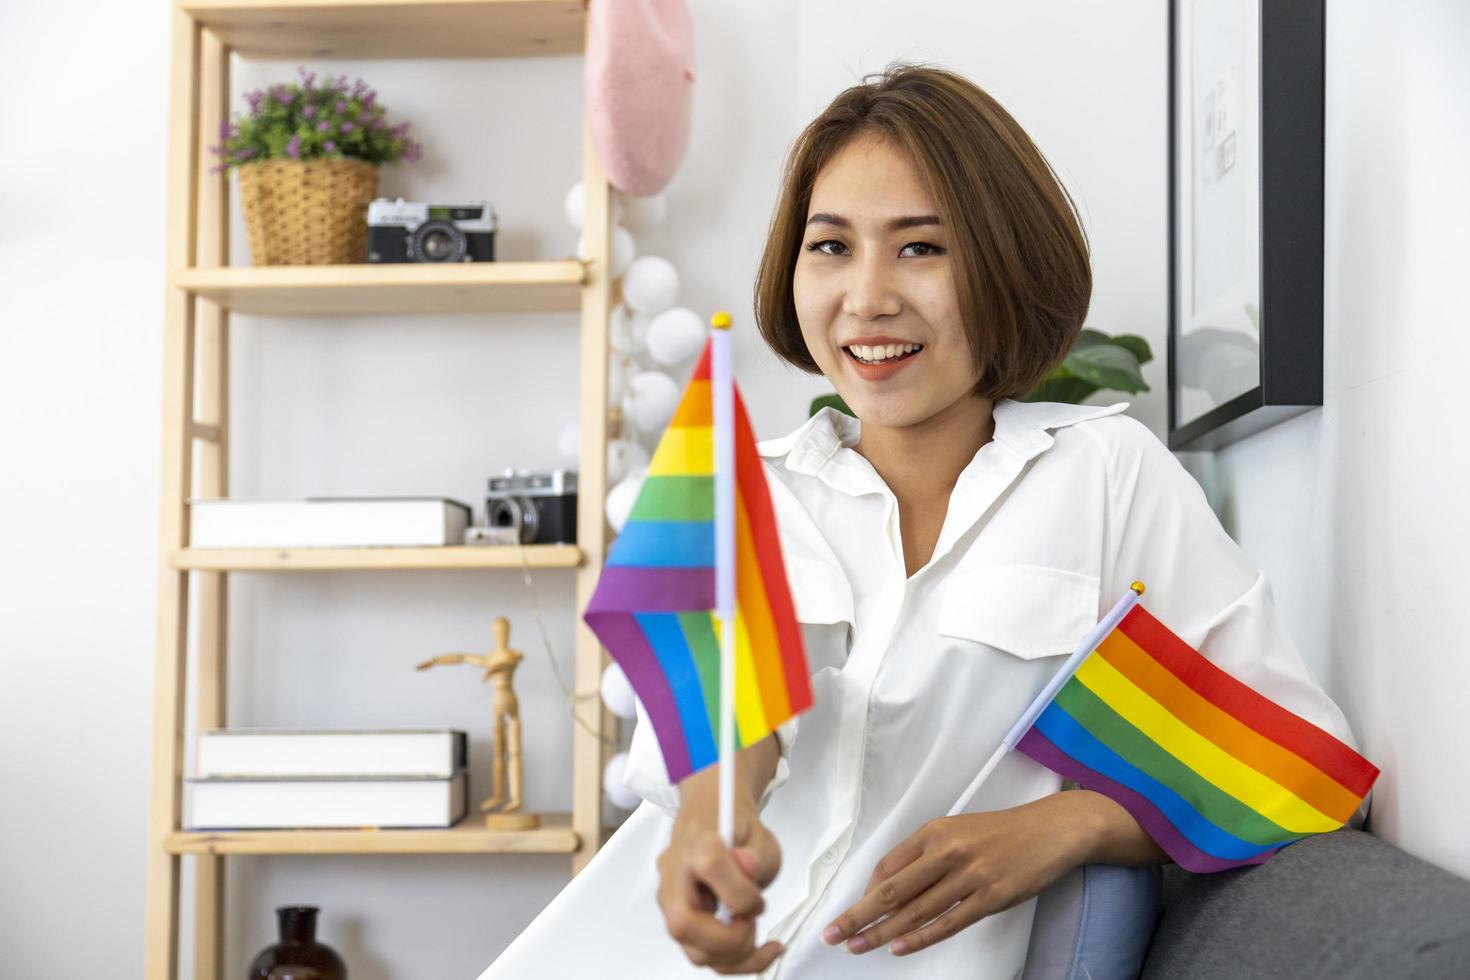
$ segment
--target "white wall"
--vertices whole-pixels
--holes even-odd
[[[1464,170],[1470,155],[1470,61],[1470,7],[1459,0],[1427,0],[1391,8],[1364,0],[1329,3],[1327,48],[1325,406],[1219,453],[1209,488],[1243,547],[1267,570],[1302,651],[1348,716],[1367,756],[1381,768],[1368,826],[1376,835],[1465,876],[1470,876],[1470,844],[1464,832],[1467,793],[1461,749],[1468,732],[1462,696],[1470,686],[1470,661],[1462,652],[1467,591],[1461,561],[1470,540],[1462,493],[1470,478],[1470,444],[1464,433],[1468,413],[1456,379],[1459,367],[1470,362],[1470,322],[1462,290],[1470,260],[1470,197]]]
[[[140,975],[153,655],[169,17],[166,4],[86,4],[80,12],[35,2],[0,6],[0,207],[0,712],[0,943],[17,975]],[[1454,0],[1425,4],[1412,33],[1361,0],[1329,10],[1329,407],[1223,454],[1210,491],[1272,580],[1298,640],[1387,773],[1374,810],[1375,830],[1444,864],[1467,870],[1437,773],[1454,769],[1433,747],[1455,742],[1448,702],[1466,668],[1440,679],[1449,648],[1447,532],[1460,531],[1447,489],[1466,474],[1462,443],[1447,442],[1445,382],[1412,384],[1434,354],[1465,341],[1444,283],[1467,259],[1464,228],[1449,225],[1466,147],[1450,54],[1470,39]],[[786,147],[802,123],[844,85],[898,57],[947,63],[989,88],[1031,132],[1079,202],[1092,241],[1096,279],[1090,325],[1146,335],[1158,354],[1132,412],[1159,431],[1164,417],[1165,24],[1157,2],[929,3],[693,0],[697,75],[692,147],[670,189],[671,221],[639,244],[681,268],[685,305],[749,317],[751,284]],[[549,465],[559,425],[575,416],[575,318],[368,318],[349,322],[239,318],[235,331],[235,494],[433,493],[477,502],[484,477],[503,465]],[[425,654],[485,646],[492,616],[512,619],[512,643],[529,656],[516,677],[525,719],[528,807],[567,809],[570,727],[517,573],[236,575],[232,588],[232,724],[452,725],[469,728],[476,760],[488,752],[487,694],[468,671],[411,672]],[[227,963],[236,971],[272,936],[274,905],[309,901],[324,907],[323,937],[348,956],[355,978],[474,976],[566,881],[568,861],[557,856],[231,858]],[[505,258],[565,256],[575,240],[560,218],[562,193],[579,176],[579,61],[568,58],[524,62],[311,64],[367,79],[427,145],[422,163],[384,171],[382,194],[495,201]],[[737,339],[737,366],[761,438],[793,429],[825,383],[778,364],[747,328]],[[571,578],[550,570],[534,579],[556,658],[570,676]],[[240,65],[241,88],[295,76],[292,63]],[[59,947],[51,937],[81,929],[87,940]],[[66,35],[64,56],[45,40]]]

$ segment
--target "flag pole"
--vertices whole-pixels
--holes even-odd
[[[1080,664],[1117,625],[1139,600],[1146,589],[1143,582],[1135,580],[1129,589],[1085,637],[1073,653],[1013,726],[981,770],[949,811],[948,816],[953,816],[964,810],[980,786],[1008,751],[1012,750]]]
[[[719,773],[717,802],[719,835],[727,848],[733,848],[735,743],[734,709],[736,589],[735,560],[735,438],[733,380],[730,344],[731,316],[720,310],[711,319],[711,394],[713,406],[715,517],[716,614],[720,625],[721,658],[720,691]],[[728,923],[731,917],[730,909],[720,902],[716,918]]]

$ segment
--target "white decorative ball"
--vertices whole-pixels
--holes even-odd
[[[617,532],[621,532],[635,504],[643,482],[645,470],[635,470],[626,476],[609,491],[605,506],[605,510],[609,525]]]
[[[627,354],[636,354],[642,352],[645,348],[647,328],[649,324],[649,317],[629,307],[625,304],[620,304],[613,311],[610,317],[609,332],[609,344],[614,350]]]
[[[651,460],[648,450],[638,443],[627,439],[614,439],[607,444],[607,483],[616,484],[629,474],[636,471],[647,469]]]
[[[665,366],[676,366],[698,355],[705,345],[707,335],[703,320],[692,310],[677,307],[665,311],[654,317],[648,328],[646,340],[649,353],[656,362]]]
[[[604,669],[601,682],[601,694],[603,702],[612,713],[620,718],[629,719],[636,717],[635,694],[623,669],[618,663],[612,662]]]
[[[661,431],[671,420],[677,408],[680,392],[677,384],[670,376],[660,371],[648,370],[633,375],[628,382],[629,391],[627,410],[639,431],[651,433]]]
[[[557,446],[559,455],[565,467],[574,468],[578,466],[580,459],[580,427],[578,422],[571,422],[563,426],[558,436]]]
[[[625,752],[616,754],[610,758],[604,770],[604,794],[609,803],[621,810],[634,810],[641,802],[641,798],[624,784],[623,779],[629,755]]]
[[[571,227],[579,232],[583,230],[585,218],[585,195],[583,182],[578,181],[569,190],[564,200],[564,214]],[[620,195],[614,193],[613,198],[613,224],[625,222],[625,206]]]
[[[622,276],[634,260],[636,252],[633,237],[627,230],[621,227],[613,227],[611,239],[612,251],[610,272],[611,278],[616,279]],[[576,254],[579,259],[587,260],[584,234],[578,238]]]
[[[651,316],[662,312],[672,306],[676,299],[679,286],[679,275],[673,264],[666,259],[656,256],[643,256],[632,262],[628,269],[622,285],[624,303],[637,311]]]
[[[579,180],[569,190],[564,199],[564,214],[569,224],[574,230],[581,231],[583,227],[584,217],[584,184]]]
[[[647,197],[635,198],[625,198],[625,206],[623,222],[633,232],[645,232],[662,224],[667,214],[667,200],[662,193]]]

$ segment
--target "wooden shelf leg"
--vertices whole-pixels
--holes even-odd
[[[615,740],[618,722],[599,699],[601,675],[606,659],[600,643],[580,617],[591,598],[603,565],[607,537],[604,504],[606,493],[606,446],[608,435],[608,329],[612,291],[610,271],[611,243],[611,191],[588,129],[584,124],[584,232],[589,274],[583,289],[581,338],[580,415],[581,448],[578,481],[578,543],[586,558],[577,571],[576,592],[574,711],[583,724],[573,725],[573,787],[572,822],[580,843],[572,858],[572,875],[576,875],[593,857],[602,844],[602,772],[610,750],[604,739]]]
[[[192,431],[215,436],[196,443],[195,496],[202,498],[229,497],[229,313],[218,304],[199,298],[196,310],[197,362],[195,366],[197,382]],[[200,730],[227,726],[228,574],[206,571],[195,574],[197,598],[196,666],[194,682],[196,727]],[[194,980],[220,980],[224,975],[226,858],[221,854],[194,855]],[[230,52],[215,32],[205,29],[201,35],[199,160],[213,165],[207,146],[217,142],[220,124],[229,118]],[[220,267],[229,265],[229,182],[226,174],[210,175],[206,167],[199,180],[197,266]]]
[[[150,980],[173,980],[177,976],[180,858],[166,851],[166,836],[180,825],[182,804],[183,739],[189,573],[170,568],[168,557],[186,542],[187,522],[186,500],[192,466],[191,425],[193,344],[193,302],[187,293],[170,286],[165,288],[162,395],[162,433],[154,712],[145,912],[145,976]],[[175,5],[172,14],[171,111],[167,203],[166,261],[170,270],[193,264],[199,133],[198,121],[199,25]]]

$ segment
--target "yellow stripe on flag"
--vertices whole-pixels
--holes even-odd
[[[1314,833],[1335,830],[1343,824],[1307,804],[1293,793],[1223,750],[1171,713],[1130,681],[1102,657],[1095,653],[1086,657],[1074,676],[1114,710],[1162,748],[1217,787],[1292,833]]]
[[[712,428],[672,426],[666,429],[655,450],[647,476],[710,476],[713,472],[714,447]]]

